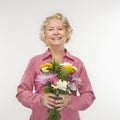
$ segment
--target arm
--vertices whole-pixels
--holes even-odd
[[[76,96],[72,95],[71,103],[69,104],[68,108],[72,109],[73,110],[84,110],[88,108],[93,102],[95,100],[95,96],[93,91],[92,88],[91,84],[89,79],[85,68],[83,64],[82,65],[80,68],[80,77],[82,81],[82,88],[81,86],[78,90],[80,94],[80,96]]]
[[[18,87],[17,88],[17,92],[16,97],[20,103],[21,103],[25,106],[32,109],[39,109],[37,108],[41,107],[40,100],[41,94],[35,93],[33,93],[33,89],[35,76],[35,71],[34,64],[32,62],[32,60],[31,60],[28,65],[25,71],[21,81]]]

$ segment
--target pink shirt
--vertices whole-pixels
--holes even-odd
[[[52,57],[48,49],[46,52],[40,55],[35,56],[30,60],[28,65],[25,71],[21,81],[17,89],[17,93],[16,96],[20,103],[21,103],[25,106],[31,109],[32,111],[30,118],[30,120],[45,120],[45,119],[47,115],[47,107],[42,106],[40,102],[40,98],[43,92],[43,86],[42,86],[36,81],[35,80],[36,76],[40,73],[40,65],[45,62],[52,61]],[[71,103],[67,107],[60,110],[61,118],[61,120],[80,120],[80,116],[79,111],[87,109],[93,102],[95,98],[90,81],[86,72],[83,62],[78,58],[72,55],[65,49],[65,55],[62,59],[62,63],[65,62],[69,62],[71,63],[78,68],[78,74],[82,81],[82,88],[81,86],[78,90],[80,94],[79,96],[75,91],[72,95],[72,98]],[[33,93],[33,89],[35,89],[34,91]]]

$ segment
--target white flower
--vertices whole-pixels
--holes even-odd
[[[60,65],[72,65],[72,64],[68,62],[65,62]]]
[[[49,72],[48,67],[44,67],[41,69],[44,73],[48,73]]]
[[[68,90],[67,89],[67,85],[68,85],[67,81],[64,80],[63,82],[61,79],[57,81],[59,82],[55,83],[57,84],[55,85],[52,84],[51,86],[56,89],[60,89],[64,91]]]
[[[69,85],[69,87],[72,91],[76,91],[77,89],[77,87],[75,83],[69,83],[68,87]]]

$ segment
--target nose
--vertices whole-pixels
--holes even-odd
[[[56,29],[54,31],[55,36],[56,35],[60,32]]]

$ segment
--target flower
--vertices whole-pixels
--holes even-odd
[[[43,64],[39,67],[44,68],[45,67],[52,68],[52,63],[48,62]]]
[[[66,69],[69,73],[73,73],[77,71],[77,68],[75,67],[71,64],[67,62],[64,63],[60,65],[64,66],[63,67],[63,69]]]
[[[57,85],[52,84],[51,86],[55,89],[59,89],[65,91],[67,90],[67,85],[68,85],[67,81],[63,81],[60,79],[59,79],[56,84]]]
[[[69,78],[68,87],[71,88],[72,91],[76,91],[78,87],[79,88],[81,85],[81,81],[80,77],[79,77],[75,74],[71,75],[73,76],[69,76]]]
[[[57,80],[55,79],[57,76],[57,74],[40,74],[36,77],[36,81],[39,81],[41,84],[46,85],[46,83],[49,82],[47,81],[52,82]]]
[[[43,74],[39,74],[36,78],[36,81],[38,81],[43,85],[45,86],[44,91],[44,92],[56,94],[57,99],[61,99],[57,96],[59,96],[59,94],[70,94],[73,92],[71,91],[76,91],[78,87],[79,87],[81,83],[81,79],[77,76],[76,71],[77,73],[77,68],[71,64],[72,63],[66,62],[61,64],[56,60],[51,61],[53,62],[47,62],[40,65],[40,70],[42,73]],[[54,109],[48,109],[48,115],[46,119],[47,120],[60,120],[61,116],[59,112],[55,106]]]
[[[39,67],[41,68],[42,72],[46,73],[50,71],[51,70],[53,66],[52,63],[48,62],[43,64]]]

